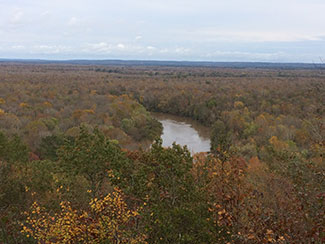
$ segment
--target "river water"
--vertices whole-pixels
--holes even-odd
[[[161,137],[163,141],[163,147],[169,147],[174,142],[183,146],[186,145],[191,153],[206,152],[210,150],[210,129],[201,125],[194,120],[182,117],[167,114],[155,113],[151,115],[161,122],[163,126],[163,133]]]

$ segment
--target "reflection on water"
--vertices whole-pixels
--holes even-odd
[[[188,149],[193,153],[202,152],[206,152],[210,150],[209,129],[198,124],[194,121],[191,121],[190,119],[174,116],[163,114],[153,114],[153,116],[161,122],[163,126],[163,133],[161,137],[163,141],[163,146],[167,147],[171,146],[174,141],[182,146],[187,145]]]

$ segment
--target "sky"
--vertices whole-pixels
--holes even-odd
[[[49,59],[116,59],[139,60],[217,61],[284,62],[324,63],[325,57],[325,0],[0,0],[0,58]]]

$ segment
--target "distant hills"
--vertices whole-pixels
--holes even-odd
[[[61,64],[84,65],[99,65],[132,66],[164,66],[187,67],[205,67],[228,68],[239,68],[237,69],[246,68],[275,69],[325,69],[325,64],[315,63],[281,63],[259,62],[218,62],[196,61],[163,61],[135,60],[88,60],[84,59],[76,60],[53,60],[31,59],[0,59],[0,63],[20,63],[43,64]]]

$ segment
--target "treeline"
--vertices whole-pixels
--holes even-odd
[[[243,70],[200,68],[139,67],[100,67],[51,65],[1,65],[0,69],[1,77],[0,123],[2,132],[0,136],[0,218],[1,222],[0,241],[8,243],[244,243],[325,243],[324,228],[325,224],[324,103],[325,93],[324,74],[314,70],[281,70],[281,77],[278,70]],[[211,127],[211,153],[191,156],[187,149],[176,145],[170,148],[163,148],[159,139],[146,151],[124,149],[131,142],[141,142],[152,139],[162,131],[159,123],[151,118],[145,109],[191,117]],[[104,69],[120,70],[118,72],[97,72]]]
[[[256,156],[263,158],[264,149],[271,145],[271,141],[282,143],[282,148],[294,152],[302,152],[308,158],[317,159],[323,154],[324,130],[324,122],[325,86],[324,82],[325,74],[321,73],[318,79],[312,76],[320,71],[280,71],[291,78],[278,77],[278,71],[260,70],[226,70],[196,69],[181,69],[184,76],[180,78],[172,77],[168,79],[159,77],[155,79],[143,77],[141,81],[124,81],[123,85],[117,86],[119,79],[112,83],[116,85],[115,94],[131,94],[150,111],[163,112],[192,118],[214,129],[213,135],[223,134],[219,125],[227,131],[230,149],[239,152],[247,159]],[[214,77],[208,76],[216,72],[234,72],[233,77]],[[195,76],[205,72],[207,77]],[[237,76],[244,72],[248,77]],[[166,70],[157,70],[161,73],[169,71]]]
[[[32,67],[6,66],[0,68],[1,79],[0,86],[0,128],[8,135],[19,135],[36,154],[42,153],[39,150],[41,143],[46,143],[47,137],[51,136],[60,137],[64,134],[74,135],[81,124],[93,128],[98,127],[107,136],[113,139],[117,139],[122,145],[134,149],[139,142],[151,141],[161,134],[162,128],[159,122],[152,118],[143,106],[127,95],[116,96],[110,93],[103,83],[96,83],[96,77],[86,76],[79,80],[83,70],[75,69],[66,74],[64,68],[56,71],[36,66]]]

